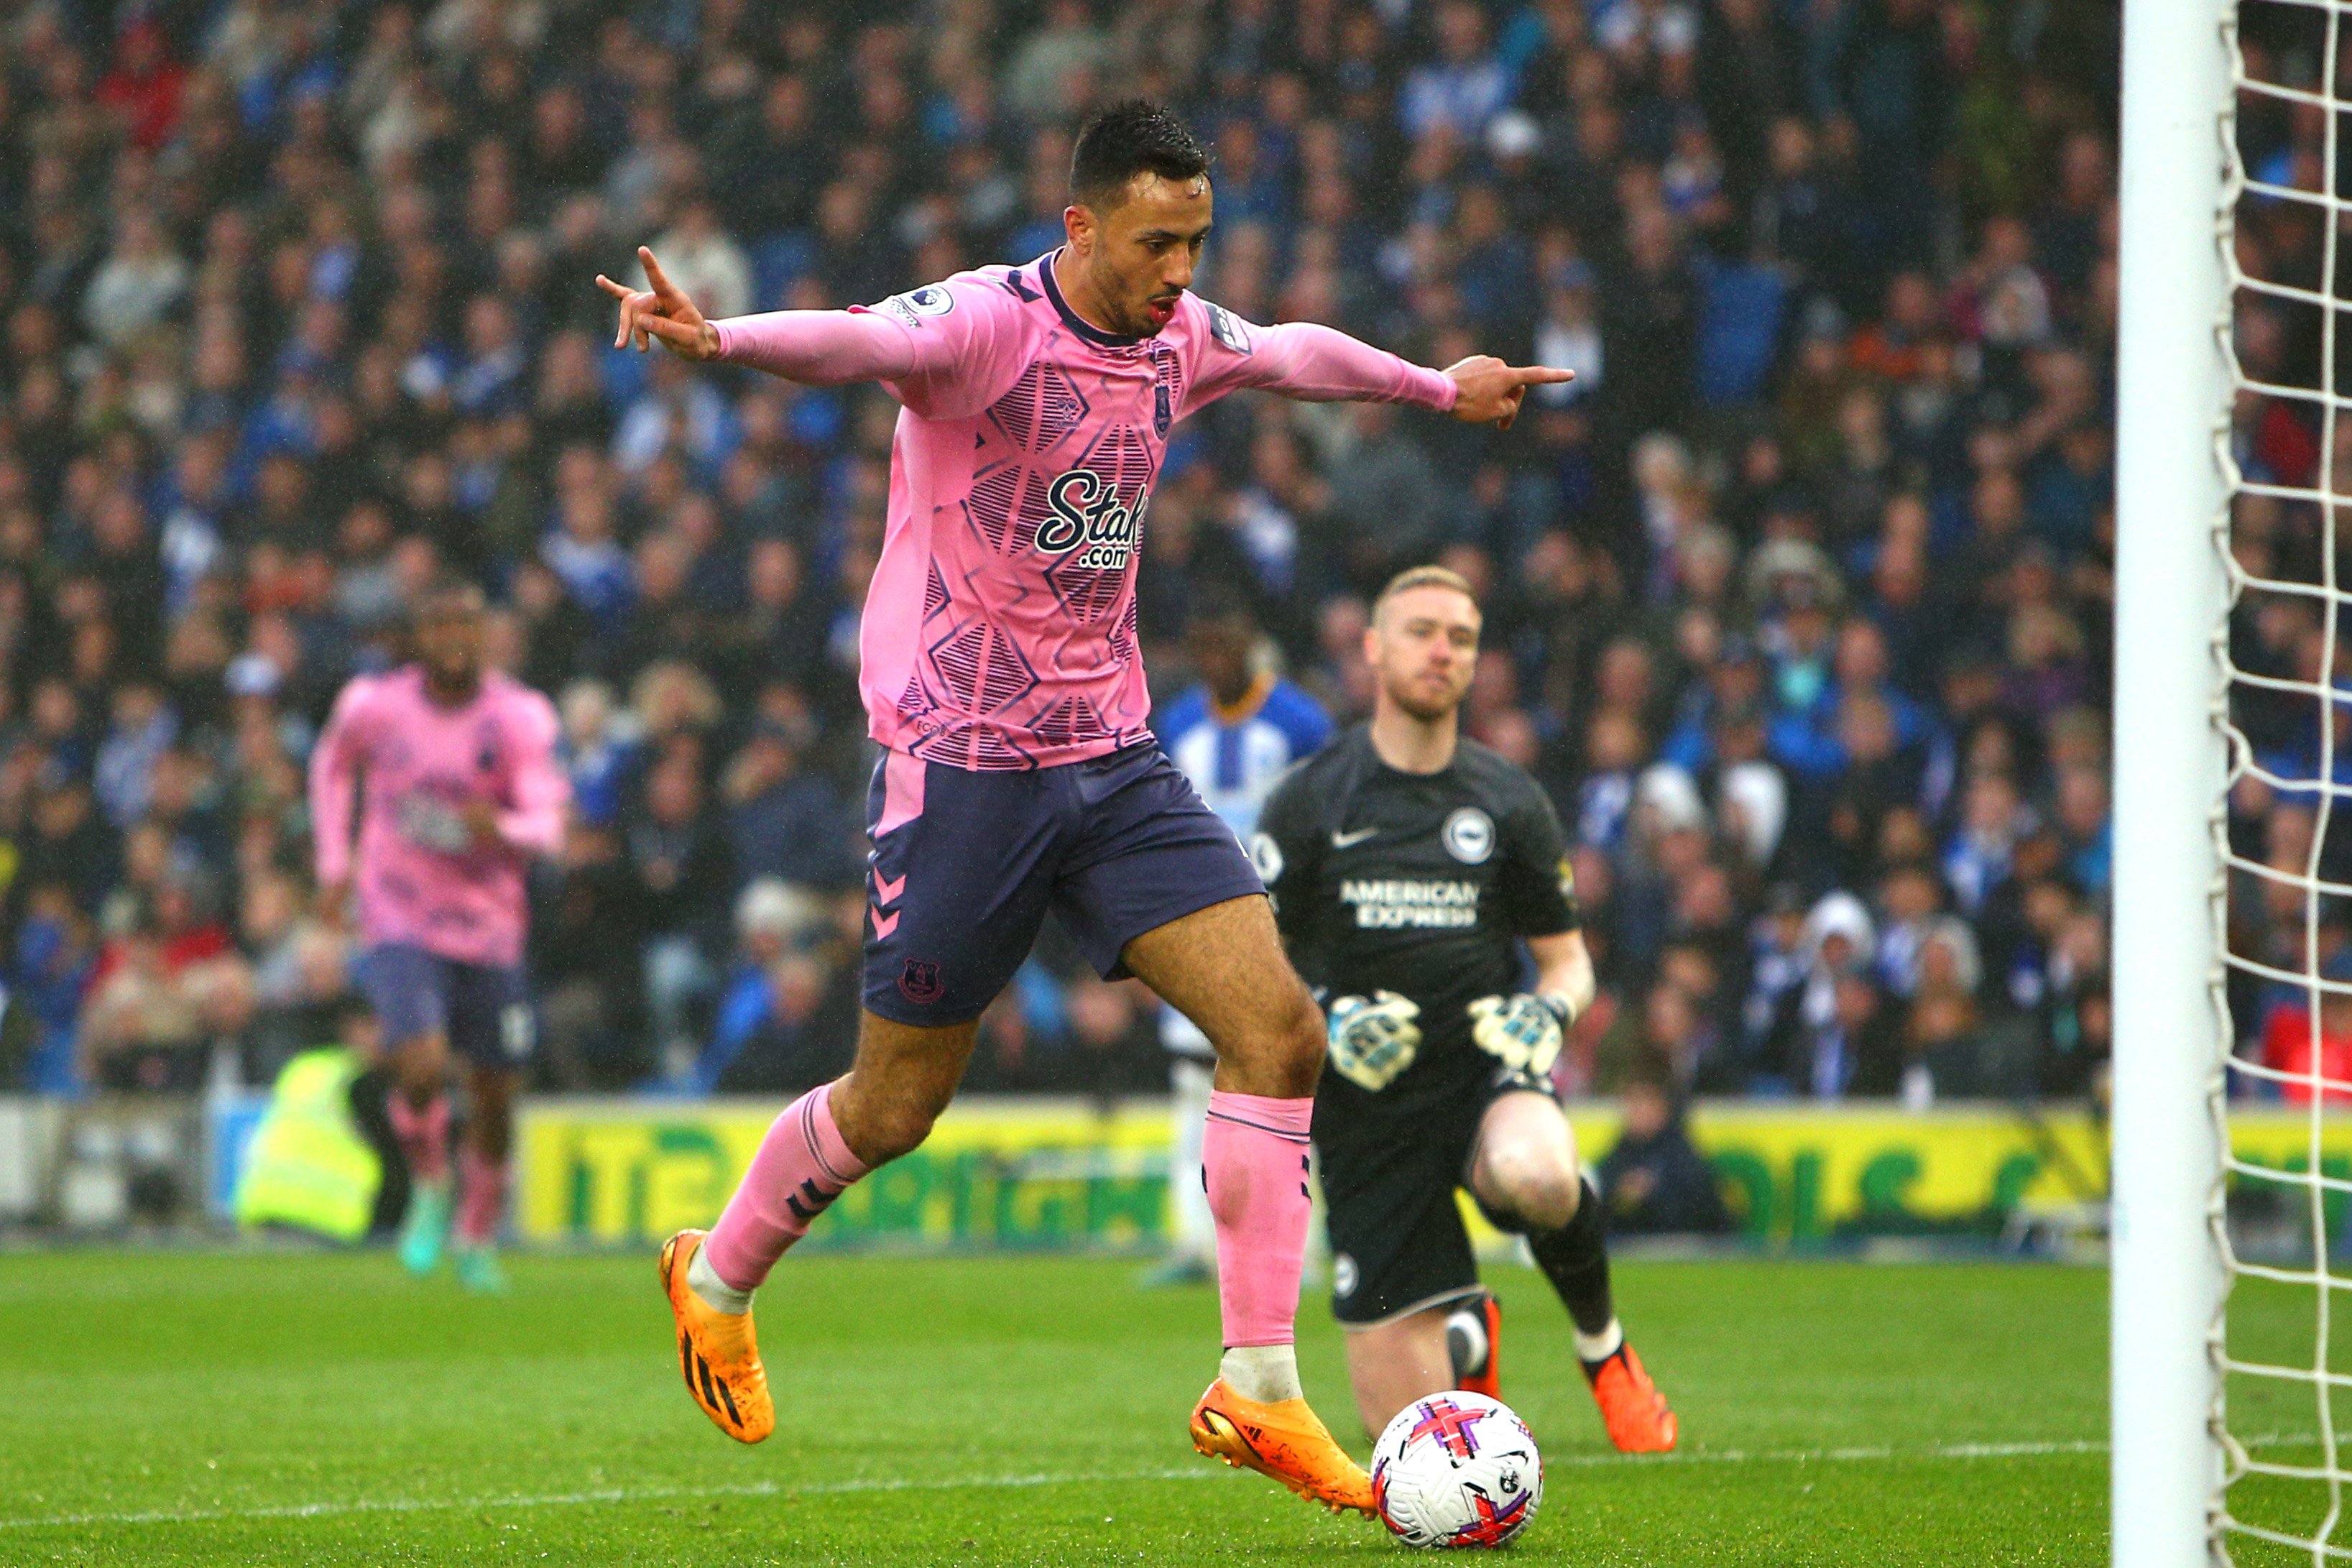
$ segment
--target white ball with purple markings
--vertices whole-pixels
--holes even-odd
[[[1374,1447],[1370,1474],[1380,1515],[1390,1530],[1406,1545],[1441,1549],[1500,1547],[1519,1534],[1537,1513],[1542,1495],[1542,1461],[1533,1437],[1519,1417],[1499,1401],[1468,1391],[1453,1391],[1416,1400],[1391,1419]]]

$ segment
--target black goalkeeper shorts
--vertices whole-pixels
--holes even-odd
[[[1341,1107],[1369,1103],[1360,1092],[1318,1102],[1314,1129],[1332,1259],[1332,1308],[1344,1326],[1367,1327],[1480,1294],[1476,1262],[1455,1194],[1467,1187],[1478,1127],[1488,1106],[1506,1093],[1550,1090],[1525,1075],[1499,1071],[1468,1081],[1444,1097],[1416,1096],[1412,1104],[1350,1111]],[[1502,1229],[1515,1226],[1480,1207]]]

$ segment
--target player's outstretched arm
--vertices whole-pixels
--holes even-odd
[[[1249,385],[1305,401],[1371,401],[1403,403],[1450,414],[1460,419],[1507,428],[1517,416],[1528,386],[1571,380],[1571,371],[1538,366],[1515,368],[1492,356],[1472,356],[1442,372],[1424,368],[1319,323],[1290,322],[1265,329],[1246,325],[1213,307],[1216,341],[1238,353],[1206,367],[1208,384],[1195,393],[1195,406],[1231,385]]]
[[[667,276],[649,247],[640,247],[637,253],[651,289],[635,291],[600,273],[596,285],[621,303],[614,348],[634,345],[643,353],[656,342],[685,360],[746,364],[804,384],[833,385],[862,381],[898,381],[923,368],[923,347],[907,324],[893,315],[872,310],[783,310],[710,321]],[[943,342],[929,357],[945,358],[947,345]]]

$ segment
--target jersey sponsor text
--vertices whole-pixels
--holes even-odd
[[[1121,500],[1114,484],[1088,469],[1079,468],[1055,479],[1047,491],[1049,515],[1039,522],[1034,541],[1041,554],[1062,555],[1084,547],[1074,563],[1084,569],[1124,571],[1143,522],[1148,498],[1139,495],[1132,505]]]
[[[1359,929],[1406,928],[1458,929],[1473,927],[1477,923],[1480,886],[1474,881],[1444,879],[1347,879],[1340,884],[1340,901],[1353,908]]]

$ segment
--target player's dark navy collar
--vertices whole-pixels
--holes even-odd
[[[1086,321],[1066,301],[1055,277],[1055,263],[1066,247],[1052,251],[1034,265],[1046,295],[1066,325],[1084,341],[1101,347],[1115,348],[1133,346],[1145,341],[1144,337],[1117,335],[1103,331]]]

